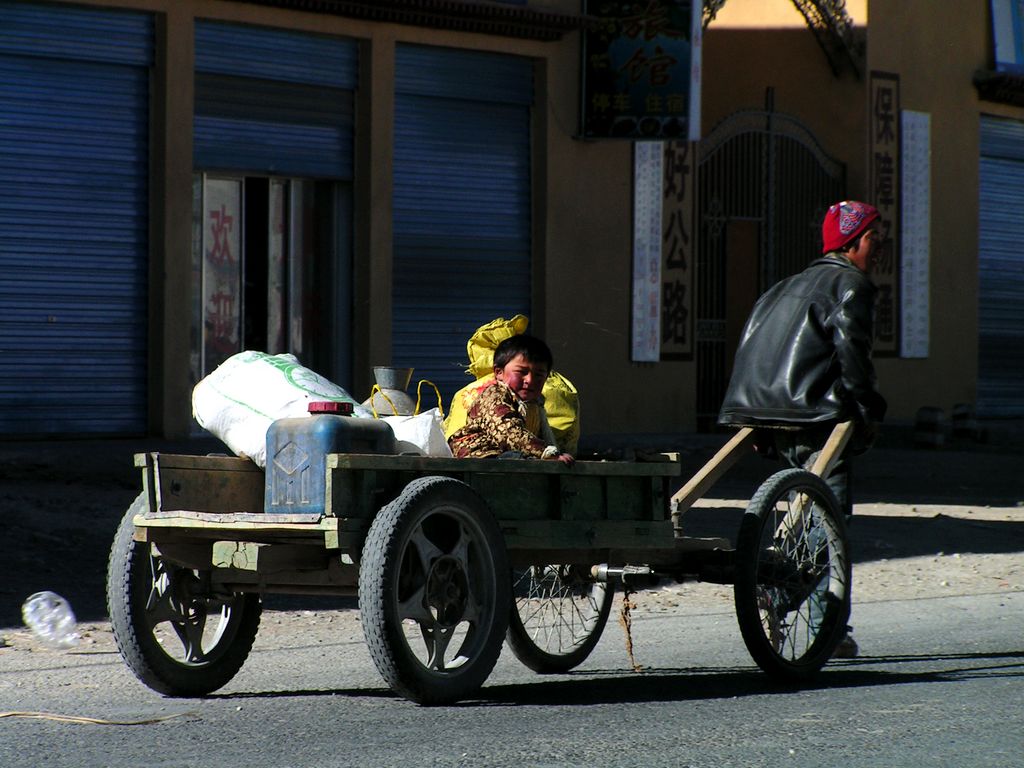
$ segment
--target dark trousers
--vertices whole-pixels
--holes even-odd
[[[832,432],[833,424],[818,426],[812,426],[805,429],[792,430],[776,429],[769,430],[779,457],[790,466],[810,470]],[[840,509],[845,515],[848,523],[852,515],[852,502],[851,493],[852,471],[849,443],[826,480],[838,500]]]

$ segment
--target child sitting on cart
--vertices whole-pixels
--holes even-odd
[[[469,407],[465,425],[452,434],[448,441],[454,456],[460,458],[513,457],[551,459],[570,466],[575,462],[574,457],[558,448],[544,412],[542,390],[553,365],[553,356],[547,344],[534,336],[519,334],[504,340],[495,348],[493,361],[494,381],[482,389]]]

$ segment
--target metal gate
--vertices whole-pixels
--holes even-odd
[[[770,111],[739,111],[723,121],[697,145],[698,226],[697,325],[697,427],[703,431],[713,430],[729,377],[738,334],[756,298],[777,280],[802,270],[821,251],[820,222],[828,206],[842,197],[845,186],[845,166],[824,153],[813,134],[794,117]]]

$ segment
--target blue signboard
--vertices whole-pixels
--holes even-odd
[[[635,2],[612,0],[584,0],[584,12],[593,22],[583,35],[581,134],[585,138],[683,139],[695,137],[690,125],[695,121],[699,94],[700,6],[689,0],[639,0]]]

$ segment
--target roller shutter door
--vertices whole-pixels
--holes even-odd
[[[0,1],[0,213],[0,434],[137,434],[146,432],[148,191],[148,84],[153,45],[152,19],[146,14]]]
[[[1024,198],[1024,122],[983,117],[981,124],[980,193],[979,216],[979,329],[978,414],[987,417],[1024,417],[1024,272],[1024,218],[1021,214],[1021,202]]]
[[[352,179],[353,92],[357,81],[357,49],[354,41],[275,29],[196,21],[196,86],[194,132],[194,161],[197,171],[234,171],[311,178]]]
[[[476,328],[495,317],[530,313],[531,275],[530,115],[533,98],[533,66],[529,60],[513,56],[401,44],[396,51],[396,79],[394,164],[393,365],[415,367],[415,379],[428,378],[439,385],[446,401],[470,379],[466,376],[466,341]]]

